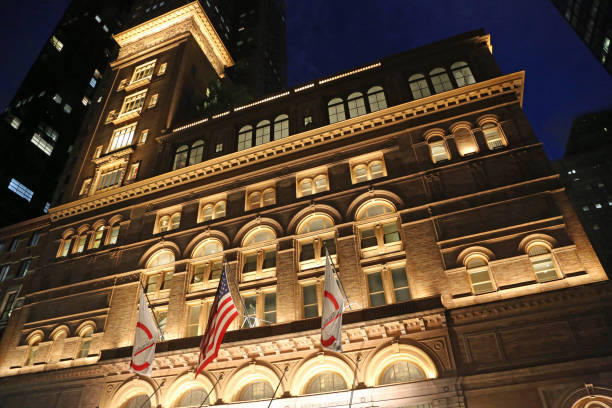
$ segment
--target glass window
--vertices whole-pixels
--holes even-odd
[[[6,300],[3,307],[2,313],[0,316],[0,321],[6,321],[10,316],[12,312],[17,296],[17,292],[11,292],[6,296]]]
[[[334,98],[328,103],[328,107],[329,119],[330,124],[345,120],[346,120],[343,100],[339,98]]]
[[[382,159],[376,159],[356,164],[351,167],[352,174],[351,174],[353,184],[358,183],[366,181],[375,179],[386,176],[385,168]]]
[[[29,202],[30,202],[33,196],[34,192],[21,183],[16,180],[17,179],[12,178],[9,183],[8,188],[8,189],[12,191]]]
[[[180,225],[181,215],[180,213],[175,213],[171,218],[171,223],[170,221],[171,228],[172,230],[177,229],[178,229]]]
[[[126,178],[126,181],[131,181],[135,180],[138,174],[138,173],[140,162],[136,162],[136,163],[131,164]]]
[[[30,366],[37,362],[37,356],[39,349],[39,344],[41,340],[40,336],[38,336],[33,339],[30,342],[27,356],[25,366]]]
[[[32,137],[30,141],[43,152],[47,155],[49,156],[53,153],[54,145],[46,141],[39,133],[35,132]]]
[[[199,408],[203,406],[209,406],[209,397],[207,396],[208,392],[202,388],[196,388],[187,391],[183,395],[175,407],[178,408]],[[206,398],[206,401],[203,399]]]
[[[151,408],[151,406],[150,399],[148,395],[138,395],[131,398],[122,405],[121,408]]]
[[[21,262],[18,274],[18,277],[22,277],[26,275],[30,268],[31,263],[31,259],[26,259]]]
[[[114,151],[130,145],[131,145],[135,130],[136,126],[136,123],[134,123],[118,129],[114,131],[107,151],[108,152]]]
[[[420,74],[413,74],[409,79],[409,84],[413,98],[416,100],[425,97],[432,95],[424,75]]]
[[[119,233],[120,229],[120,225],[114,225],[111,229],[109,241],[109,245],[113,245],[117,243]]]
[[[368,90],[367,95],[368,93],[368,100],[371,112],[373,112],[387,108],[387,105],[384,92],[382,87],[378,86],[374,86]]]
[[[370,306],[372,307],[386,304],[384,289],[383,285],[381,272],[367,273],[367,279],[369,296]]]
[[[272,323],[276,323],[276,292],[269,292],[264,294],[264,321],[268,324]]]
[[[187,337],[191,337],[199,335],[199,325],[200,321],[201,305],[197,305],[189,306],[188,319],[186,334]],[[201,402],[203,401],[199,401],[198,404]]]
[[[61,52],[63,48],[63,43],[59,40],[53,35],[50,40],[51,44],[55,47],[58,52]]]
[[[558,279],[559,277],[556,270],[552,255],[548,247],[543,244],[536,243],[529,246],[528,253],[529,258],[536,277],[539,282],[545,282]]]
[[[450,159],[450,155],[447,148],[446,144],[444,140],[440,140],[434,141],[429,142],[429,147],[432,159],[434,163],[445,161]]]
[[[145,99],[147,91],[148,90],[144,90],[137,93],[126,96],[123,103],[122,108],[118,117],[124,116],[134,112],[140,112],[144,104]]]
[[[305,394],[311,394],[345,390],[348,388],[346,383],[342,376],[336,373],[330,372],[325,372],[314,377],[309,383],[306,389]]]
[[[238,143],[237,150],[239,151],[247,149],[251,147],[252,145],[252,126],[246,125],[248,126],[243,126],[240,130],[238,134]]]
[[[275,118],[274,123],[274,140],[278,140],[289,136],[289,119],[287,115],[283,114]]]
[[[468,257],[466,261],[466,268],[469,276],[474,295],[490,292],[495,290],[490,276],[488,262],[483,257],[477,256]]]
[[[245,308],[244,313],[245,323],[246,327],[257,327],[256,312],[257,296],[248,296],[243,298]]]
[[[425,374],[419,367],[412,363],[405,361],[401,361],[394,363],[383,372],[380,382],[381,385],[398,383],[403,382],[409,382],[425,380],[426,378]]]
[[[90,350],[93,332],[93,329],[90,327],[86,328],[81,335],[81,342],[78,353],[77,354],[77,358],[83,358],[88,356]]]
[[[120,184],[124,169],[122,167],[117,169],[111,170],[101,174],[98,185],[97,190],[99,190],[114,186]]]
[[[434,68],[430,73],[430,78],[435,91],[437,93],[448,91],[453,89],[453,86],[449,77],[446,71],[442,68]]]
[[[62,257],[64,257],[68,255],[71,244],[72,244],[73,238],[69,238],[69,239],[64,240],[62,244],[62,247],[60,255]]]
[[[470,68],[466,62],[461,61],[455,63],[451,65],[451,71],[456,81],[458,87],[461,87],[472,84],[476,82]]]
[[[134,83],[143,80],[149,79],[152,77],[154,68],[156,61],[154,60],[145,63],[136,67],[131,80],[130,83]]]
[[[162,75],[165,74],[167,67],[167,63],[162,63],[158,71],[158,75]]]
[[[390,213],[395,212],[395,209],[390,203],[382,201],[376,201],[374,202],[370,202],[362,207],[358,212],[356,219],[359,220],[363,220],[381,215]]]
[[[167,323],[167,310],[157,310],[155,311],[155,315],[160,331],[162,331],[163,332]]]
[[[189,156],[189,165],[193,165],[202,162],[203,158],[204,148],[204,143],[202,140],[198,140],[192,144],[191,149]]]
[[[362,93],[356,92],[349,95],[347,102],[348,102],[349,114],[351,118],[366,114],[365,102]]]
[[[187,160],[189,152],[189,147],[186,145],[181,145],[183,146],[179,146],[175,152],[174,161],[172,170],[174,170],[182,168],[186,166],[187,164]]]
[[[365,181],[367,181],[367,167],[364,165],[357,165],[359,166],[355,166],[353,170],[354,174],[355,182],[357,183]]]
[[[249,196],[249,209],[252,209],[261,207],[261,193],[258,191],[254,191],[256,192],[252,192]]]
[[[487,122],[482,125],[482,131],[485,138],[488,146],[490,150],[492,150],[503,147],[506,145],[505,141],[501,133],[499,126],[495,123],[491,122]]]
[[[317,285],[313,284],[314,285],[303,286],[303,314],[304,318],[318,317],[319,313],[318,310],[318,306]]]
[[[270,123],[267,119],[258,123],[256,127],[255,140],[255,146],[259,145],[270,142]]]
[[[398,302],[407,301],[411,299],[408,282],[406,274],[405,266],[400,266],[391,268],[391,276],[393,284],[395,301]]]
[[[252,383],[248,385],[240,392],[239,401],[246,401],[266,399],[270,399],[273,395],[274,391],[271,386],[271,385],[266,382],[262,381],[258,381]]]
[[[87,237],[84,233],[83,235],[79,236],[77,247],[75,252],[78,253],[83,253],[85,248]]]
[[[96,249],[100,247],[101,245],[104,233],[104,226],[100,226],[96,231],[94,237],[93,243],[92,244],[92,248]]]
[[[29,244],[30,247],[34,247],[37,246],[38,243],[40,238],[40,232],[37,231],[33,233]]]

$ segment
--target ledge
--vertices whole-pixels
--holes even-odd
[[[124,115],[119,115],[116,119],[112,120],[113,125],[117,125],[126,121],[140,117],[141,112],[142,110],[142,106],[140,109],[129,113]]]
[[[152,77],[148,77],[127,85],[122,89],[128,92],[143,86],[150,84],[151,82]]]

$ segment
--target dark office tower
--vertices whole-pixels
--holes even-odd
[[[596,58],[604,67],[612,76],[612,58],[610,50],[612,49],[612,2],[609,0],[552,0],[553,3],[563,16],[589,48]]]
[[[209,84],[207,95],[200,104],[205,114],[224,111],[237,103],[245,103],[282,90],[286,87],[286,33],[285,22],[286,6],[284,0],[200,0],[199,2],[215,30],[234,60],[236,65],[227,68],[226,77],[217,83]],[[133,6],[126,26],[135,26],[152,18],[160,16],[190,2],[186,0],[139,0]]]
[[[0,123],[0,225],[4,225],[42,214],[46,211],[59,176],[63,169],[80,125],[90,104],[95,103],[94,96],[103,72],[116,53],[117,47],[111,33],[119,31],[122,8],[130,3],[123,0],[100,2],[76,0],[71,3],[2,116]]]
[[[612,268],[612,198],[612,109],[600,112],[584,114],[576,118],[573,123],[564,158],[556,162],[561,178],[576,212],[598,256],[608,275],[611,276]]]

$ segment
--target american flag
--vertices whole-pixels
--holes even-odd
[[[196,373],[196,377],[217,355],[225,333],[230,324],[239,314],[232,297],[227,280],[225,265],[224,265],[208,322],[207,327],[200,346],[200,353]]]

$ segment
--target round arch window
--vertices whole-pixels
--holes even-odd
[[[425,380],[426,377],[423,371],[416,365],[407,361],[399,361],[392,364],[386,369],[383,372],[380,378],[380,385],[391,384],[405,382],[411,382]]]
[[[386,201],[377,201],[375,202],[366,203],[358,212],[356,217],[358,221],[374,217],[385,214],[391,213],[396,211],[393,205]]]
[[[332,372],[325,372],[318,375],[311,380],[305,390],[305,394],[312,394],[336,391],[340,391],[348,389],[346,382],[342,376],[336,373]]]
[[[265,381],[258,381],[249,384],[243,388],[239,395],[238,401],[248,401],[255,400],[268,399],[272,397],[274,391],[269,383]]]
[[[165,265],[173,263],[175,260],[174,254],[172,251],[165,249],[167,250],[159,250],[151,257],[147,263],[147,268]]]
[[[205,397],[206,399],[205,405],[209,405],[209,399],[207,396],[207,391],[203,388],[194,388],[185,392],[174,407],[175,408],[199,408],[202,404]]]
[[[131,398],[122,405],[121,404],[121,408],[151,408],[151,406],[149,398],[147,395],[141,394],[142,395],[138,395]]]

